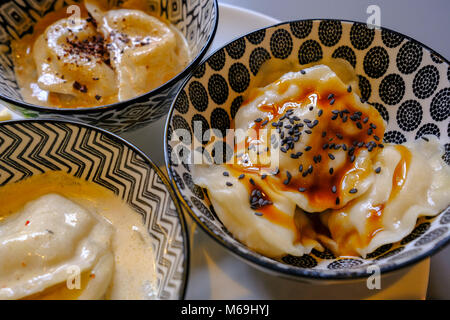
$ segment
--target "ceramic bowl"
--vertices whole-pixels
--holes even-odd
[[[365,259],[357,257],[336,257],[330,252],[319,252],[315,249],[309,254],[300,257],[286,256],[278,260],[268,258],[251,250],[235,239],[217,217],[205,191],[193,183],[191,166],[183,162],[179,163],[178,151],[174,153],[176,160],[172,156],[172,151],[185,143],[190,148],[188,138],[181,142],[171,141],[172,131],[182,128],[189,131],[193,141],[197,140],[199,144],[205,143],[199,135],[192,134],[194,121],[201,121],[203,132],[209,129],[217,129],[223,132],[228,129],[262,63],[270,59],[294,59],[302,65],[333,57],[346,59],[354,69],[359,79],[359,87],[362,97],[376,108],[388,124],[384,141],[399,144],[433,134],[445,149],[444,160],[450,166],[450,73],[449,62],[431,49],[406,36],[387,29],[373,29],[362,23],[337,20],[304,20],[283,23],[256,31],[236,39],[214,53],[196,69],[192,76],[185,82],[173,103],[166,125],[165,139],[165,151],[167,168],[172,182],[182,202],[193,219],[215,240],[232,252],[251,264],[270,272],[305,280],[318,279],[344,279],[365,277],[372,273],[366,268],[370,265],[377,265],[384,272],[398,269],[416,262],[434,253],[450,241],[450,208],[435,217],[420,218],[412,233],[399,242],[382,246]]]
[[[186,228],[179,204],[167,180],[156,165],[137,148],[112,133],[84,124],[54,120],[19,120],[0,123],[0,187],[20,181],[24,179],[50,171],[63,171],[76,177],[96,184],[112,191],[132,208],[134,212],[142,217],[144,224],[152,239],[157,277],[156,299],[184,299],[189,263],[189,248]]]
[[[52,118],[70,120],[75,120],[101,127],[115,133],[133,130],[153,122],[167,114],[172,100],[176,94],[182,82],[193,68],[197,66],[208,49],[213,40],[217,28],[218,18],[218,9],[217,0],[169,0],[156,0],[151,2],[155,12],[161,16],[168,19],[186,37],[193,58],[187,67],[175,77],[161,86],[137,97],[124,101],[104,106],[89,108],[72,108],[68,109],[44,107],[24,102],[16,82],[10,47],[11,40],[20,38],[32,32],[35,24],[45,15],[62,7],[67,1],[54,0],[32,1],[11,0],[2,2],[0,6],[0,44],[3,48],[0,54],[0,101],[10,109],[26,118]],[[72,4],[82,0],[68,2]]]

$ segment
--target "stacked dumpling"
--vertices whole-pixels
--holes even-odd
[[[273,257],[289,254],[300,256],[315,248],[322,251],[326,247],[339,255],[366,255],[382,245],[400,240],[412,231],[418,216],[435,215],[447,206],[450,195],[450,169],[442,161],[437,143],[431,141],[425,147],[417,143],[406,146],[385,145],[381,142],[385,131],[385,123],[375,108],[361,100],[349,84],[343,82],[328,66],[318,65],[296,72],[288,72],[269,85],[253,90],[235,116],[236,146],[232,161],[219,165],[195,165],[194,182],[208,190],[209,197],[220,219],[235,237],[260,253]],[[427,149],[426,155],[416,150]]]

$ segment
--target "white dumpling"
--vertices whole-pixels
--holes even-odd
[[[309,252],[314,248],[322,249],[319,243],[314,240],[315,235],[309,221],[302,212],[296,210],[295,203],[264,183],[258,175],[246,174],[245,178],[239,179],[231,170],[229,176],[224,177],[222,173],[228,169],[220,166],[212,166],[200,165],[194,167],[194,182],[201,187],[207,188],[209,197],[220,220],[233,235],[237,239],[256,251],[270,257],[278,257],[288,254],[299,256]],[[259,208],[251,209],[250,204],[251,193],[256,189],[260,190],[265,198],[273,203]],[[255,186],[251,185],[250,178],[254,180]],[[232,184],[227,186],[226,182]]]
[[[375,175],[375,180],[370,189],[353,203],[339,210],[332,210],[322,215],[322,220],[329,229],[335,244],[334,248],[342,255],[358,255],[365,256],[384,244],[395,243],[411,233],[415,226],[418,216],[432,216],[439,213],[449,205],[450,193],[450,168],[440,159],[441,152],[436,141],[427,143],[423,141],[416,141],[405,146],[388,145],[380,152],[375,161],[375,168],[381,167],[380,173]]]
[[[275,184],[283,195],[295,202],[303,210],[310,212],[320,212],[330,208],[340,208],[366,191],[373,181],[372,160],[374,153],[368,152],[366,148],[355,148],[356,160],[349,167],[350,157],[348,151],[353,141],[377,143],[373,136],[366,133],[370,125],[376,125],[373,134],[382,137],[385,125],[383,120],[376,109],[369,105],[360,101],[356,94],[347,92],[348,87],[328,66],[320,65],[308,68],[303,71],[286,73],[278,80],[262,88],[258,88],[249,94],[248,102],[240,107],[235,118],[235,129],[244,132],[260,126],[263,121],[268,121],[265,127],[269,133],[251,141],[257,147],[244,151],[244,157],[238,158],[236,167],[248,168],[252,166],[252,162],[244,163],[243,161],[256,158],[254,153],[259,152],[261,158],[265,154],[258,145],[268,146],[271,159],[279,160],[277,164],[271,163],[271,172],[275,165],[281,170],[275,177],[268,172],[259,172],[269,174],[268,183]],[[284,152],[280,151],[280,146],[287,147],[281,141],[287,138],[294,123],[301,125],[301,134],[293,149]],[[340,116],[333,120],[333,111],[346,109],[355,112],[361,112],[361,118],[368,118],[368,122],[359,121],[362,125],[358,128],[355,121],[348,120],[344,122]],[[283,120],[282,136],[275,132],[273,124]],[[290,122],[282,118],[290,111],[290,118],[298,117],[296,122]],[[236,140],[239,146],[250,134],[245,137],[238,135]],[[293,177],[288,185],[283,185],[289,173]],[[328,97],[332,91],[334,104],[330,104]],[[318,124],[308,129],[308,125],[316,121]],[[269,134],[274,135],[277,140],[274,144]],[[350,189],[358,189],[358,194],[350,193]],[[310,168],[314,170],[305,176],[305,172]],[[336,185],[336,192],[332,193],[331,188]],[[344,115],[348,118],[353,114],[349,112]],[[339,145],[339,149],[333,149],[332,145]],[[298,192],[299,188],[304,188],[305,192]],[[330,145],[328,149],[323,148],[325,144]],[[320,155],[320,162],[314,159]]]
[[[140,10],[126,9],[109,10],[104,13],[104,8],[95,1],[90,1],[86,3],[88,10],[97,22],[100,32],[104,35],[111,58],[111,63],[116,72],[119,91],[119,100],[125,100],[146,92],[159,86],[171,79],[183,69],[188,60],[186,43],[173,27]]]
[[[100,98],[115,95],[117,91],[114,71],[107,63],[109,59],[108,54],[103,47],[102,41],[99,37],[94,26],[85,20],[61,19],[48,27],[37,39],[33,47],[33,55],[35,64],[37,68],[38,79],[37,83],[41,89],[53,93],[60,94],[60,99],[69,103],[73,99],[98,102]]]
[[[73,202],[61,196],[54,194],[50,194],[41,197],[29,203],[20,211],[8,217],[0,223],[0,288],[0,299],[17,299],[40,293],[58,284],[65,284],[71,273],[73,266],[79,268],[80,272],[96,272],[96,277],[90,280],[87,287],[83,291],[80,298],[97,299],[103,297],[111,279],[114,267],[114,262],[111,247],[112,227],[105,219],[95,216]]]

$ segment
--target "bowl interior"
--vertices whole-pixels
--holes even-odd
[[[33,28],[37,21],[50,12],[57,10],[64,6],[83,2],[83,0],[64,1],[56,0],[28,1],[12,0],[10,1],[4,1],[0,6],[0,44],[3,48],[1,53],[0,68],[0,96],[18,102],[23,101],[20,91],[15,79],[14,66],[11,56],[11,50],[10,46],[11,40],[18,39],[33,32]],[[153,0],[148,2],[152,10],[158,15],[169,20],[186,38],[192,57],[191,61],[195,61],[208,44],[208,40],[212,33],[215,26],[216,13],[215,1],[205,0],[191,0],[187,1],[177,0]],[[112,0],[108,2],[115,4],[120,4],[121,0]]]
[[[29,177],[50,171],[62,171],[84,180],[92,182],[112,191],[123,200],[138,214],[142,217],[144,224],[152,239],[157,277],[156,299],[180,299],[184,297],[189,256],[186,231],[180,208],[166,179],[155,165],[141,152],[123,140],[107,132],[88,126],[67,122],[32,120],[5,122],[0,125],[0,188],[4,185],[17,182]]]
[[[191,166],[185,156],[191,148],[189,139],[178,140],[173,133],[176,129],[186,129],[197,144],[206,145],[201,135],[209,129],[216,129],[223,132],[228,129],[253,82],[262,63],[270,59],[293,59],[302,65],[317,62],[323,59],[340,58],[347,60],[354,69],[358,77],[361,96],[376,108],[388,124],[384,142],[402,143],[429,135],[435,135],[445,150],[443,158],[450,166],[450,69],[448,61],[425,46],[408,37],[386,29],[372,29],[361,23],[335,20],[304,20],[284,23],[257,31],[237,39],[217,51],[198,67],[191,78],[186,81],[173,104],[166,126],[166,161],[169,173],[180,197],[191,215],[213,238],[238,255],[255,264],[280,273],[297,277],[330,278],[362,277],[368,275],[367,266],[376,264],[384,271],[394,270],[419,260],[432,253],[450,240],[450,208],[436,217],[424,217],[419,219],[413,232],[400,242],[383,246],[364,259],[355,257],[336,257],[330,252],[319,252],[315,250],[310,254],[300,257],[286,256],[279,260],[270,259],[252,251],[235,239],[226,229],[217,217],[205,191],[192,182]],[[193,131],[195,121],[202,121],[202,132]]]

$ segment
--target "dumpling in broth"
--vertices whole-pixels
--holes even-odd
[[[108,54],[104,49],[102,43],[93,25],[85,20],[61,19],[48,27],[45,32],[38,37],[33,48],[33,54],[35,65],[37,66],[38,84],[41,89],[58,95],[63,105],[72,103],[71,100],[84,101],[88,104],[101,98],[115,95],[117,91],[114,71],[107,63],[109,59]]]
[[[20,299],[43,293],[59,285],[66,287],[66,282],[76,267],[82,274],[87,272],[95,274],[96,278],[90,279],[83,290],[72,290],[79,293],[78,299],[99,299],[103,297],[110,283],[114,267],[114,258],[110,247],[113,230],[112,226],[103,218],[95,216],[73,202],[61,196],[54,194],[49,194],[27,204],[23,210],[3,220],[0,225],[0,299]]]
[[[107,43],[107,48],[111,57],[111,63],[116,72],[119,91],[118,96],[120,101],[131,98],[157,87],[171,79],[183,69],[189,59],[187,47],[185,41],[175,28],[140,10],[126,9],[118,9],[105,11],[105,5],[97,1],[86,1],[86,7],[99,26],[99,30],[104,36]]]

